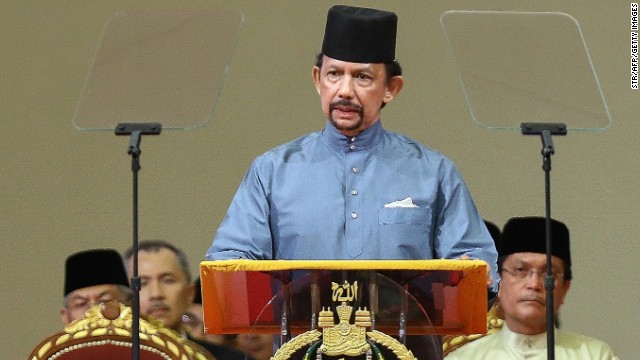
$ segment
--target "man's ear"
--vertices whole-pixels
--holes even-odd
[[[395,99],[404,86],[404,80],[402,76],[394,76],[388,81],[387,88],[383,101],[384,103],[388,103]]]
[[[571,282],[570,280],[565,280],[563,283],[563,293],[559,303],[563,304],[564,302],[564,300],[570,288]]]
[[[67,308],[63,307],[60,311],[61,320],[64,325],[64,326],[68,325],[71,321],[69,312]]]
[[[195,291],[201,291],[201,289],[199,287],[197,290],[194,284],[190,284],[189,286],[188,295],[189,303],[192,304],[195,297]]]
[[[314,66],[312,69],[312,75],[315,87],[318,94],[320,95],[320,69],[318,66]]]

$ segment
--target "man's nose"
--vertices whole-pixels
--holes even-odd
[[[338,97],[343,98],[349,99],[353,97],[354,88],[353,79],[352,77],[348,76],[343,76],[339,84]]]
[[[543,287],[544,279],[546,275],[544,271],[539,271],[536,269],[530,269],[525,279],[525,280],[530,287],[538,287],[542,288]]]
[[[164,291],[162,285],[161,285],[157,282],[152,282],[147,285],[146,289],[148,292],[150,298],[153,299],[163,299],[164,297]]]

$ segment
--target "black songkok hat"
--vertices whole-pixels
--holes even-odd
[[[335,5],[328,10],[325,33],[322,48],[322,53],[327,56],[338,60],[359,63],[388,63],[395,60],[395,51],[397,27],[397,17],[395,13],[385,11],[341,5]]]
[[[75,290],[91,286],[109,284],[129,286],[128,280],[121,255],[117,251],[110,249],[97,249],[79,252],[72,255],[67,258],[65,266],[65,275],[64,296]]]
[[[501,232],[498,226],[492,222],[485,220],[484,221],[485,225],[495,244],[496,249],[499,250],[501,241]]]
[[[519,217],[510,219],[504,226],[502,236],[502,246],[499,250],[499,256],[502,257],[515,253],[524,252],[529,252],[546,254],[546,219],[543,217]],[[569,235],[569,231],[565,224],[557,220],[551,219],[551,254],[562,259],[570,266],[571,262]]]
[[[194,282],[195,293],[193,301],[194,304],[202,304],[201,282],[200,278],[197,278]]]

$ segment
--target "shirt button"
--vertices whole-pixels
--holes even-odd
[[[528,348],[532,348],[533,343],[531,339],[527,338],[525,341],[526,344]]]
[[[359,192],[355,189],[351,190],[351,192],[352,195],[357,195],[358,193]]]
[[[352,212],[351,215],[352,219],[357,219],[358,215],[356,212]]]
[[[355,136],[351,138],[350,141],[353,142],[357,139],[356,138]]]
[[[356,146],[355,144],[352,144],[348,147],[352,150],[355,150]]]
[[[353,167],[352,170],[353,173],[358,173],[359,169],[357,167]]]

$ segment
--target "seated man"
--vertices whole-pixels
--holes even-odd
[[[123,259],[117,251],[110,249],[96,249],[83,251],[73,254],[66,259],[65,268],[64,299],[64,305],[60,312],[61,320],[65,326],[78,319],[83,318],[86,311],[93,305],[113,300],[128,303],[131,294],[128,280],[124,266]]]
[[[234,349],[191,337],[182,325],[182,316],[192,303],[195,292],[191,279],[188,260],[184,252],[166,241],[158,240],[148,240],[139,242],[138,267],[138,274],[141,280],[140,299],[140,314],[154,317],[162,321],[165,326],[174,330],[207,350],[220,360],[241,360],[250,359],[243,353]],[[128,273],[133,274],[133,249],[129,248],[124,254]]]
[[[502,275],[498,293],[498,304],[505,321],[500,331],[486,336],[462,346],[447,355],[446,360],[475,359],[547,359],[546,312],[546,299],[543,281],[546,274],[546,255],[545,218],[540,217],[511,218],[503,228],[502,241],[498,262],[499,270]],[[568,228],[562,223],[552,219],[552,271],[554,278],[554,313],[556,317],[570,286],[572,278]],[[557,359],[604,360],[617,359],[610,347],[602,341],[582,335],[556,329],[554,353]]]

